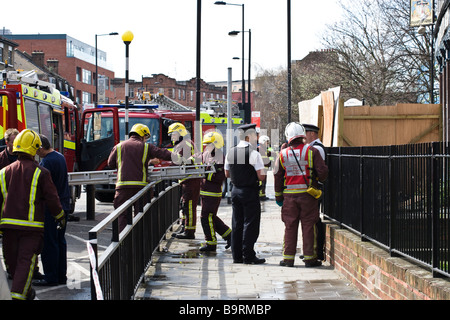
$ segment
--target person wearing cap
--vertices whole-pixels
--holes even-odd
[[[195,235],[197,218],[197,207],[200,194],[200,190],[201,178],[185,178],[180,180],[181,188],[182,225],[180,232],[176,233],[175,237],[179,239],[195,239]],[[194,143],[190,138],[190,134],[182,123],[176,122],[169,126],[168,133],[174,146],[173,152],[177,157],[174,162],[176,164],[192,165],[197,164],[201,164],[201,156]]]
[[[150,137],[149,128],[145,125],[138,123],[131,128],[128,139],[114,146],[108,158],[108,167],[118,171],[113,205],[115,209],[119,207],[126,201],[136,194],[148,184],[148,167],[151,160],[155,158],[168,161],[172,161],[172,153],[166,149],[159,148],[149,143],[144,142]],[[125,228],[132,216],[130,209],[119,216],[119,232]]]
[[[256,124],[248,124],[238,127],[240,141],[237,146],[230,149],[226,156],[225,165],[225,174],[227,178],[231,178],[231,182],[233,186],[231,194],[232,212],[232,239],[231,243],[232,253],[234,263],[257,264],[265,263],[265,259],[257,258],[254,250],[254,246],[259,236],[261,213],[261,208],[259,196],[259,181],[264,181],[266,178],[264,163],[260,154],[256,149],[257,145]]]
[[[34,160],[37,150],[41,148],[42,143],[38,134],[31,129],[24,129],[15,137],[12,151],[18,155],[17,161],[0,170],[0,204],[2,208],[0,223],[0,230],[3,234],[3,250],[5,263],[12,278],[11,293],[11,298],[17,300],[34,300],[35,292],[31,286],[38,255],[40,254],[43,246],[43,239],[45,215],[45,205],[51,214],[61,227],[65,227],[65,215],[59,199],[57,190],[52,180],[50,171],[40,165]]]
[[[325,148],[318,136],[319,127],[311,124],[303,124],[305,131],[305,142],[319,151],[324,161],[326,161],[326,155]],[[316,227],[318,233],[317,238],[317,256],[318,260],[325,260],[324,250],[325,244],[325,227],[322,221],[319,217]],[[319,180],[318,183],[319,189],[323,190],[323,185]],[[321,204],[321,199],[319,199],[319,211]]]
[[[214,167],[214,173],[210,173],[202,179],[200,194],[201,198],[201,222],[205,236],[206,244],[200,248],[200,251],[216,251],[217,243],[217,238],[216,233],[220,234],[227,243],[224,249],[228,249],[231,245],[231,230],[217,215],[222,197],[222,186],[225,179],[223,150],[224,142],[223,136],[218,132],[212,131],[205,134],[203,138],[203,143],[205,146],[203,154],[203,162],[209,168]]]
[[[316,224],[319,218],[317,194],[310,194],[310,188],[317,185],[317,179],[324,181],[328,174],[328,169],[318,150],[304,143],[305,133],[304,127],[300,123],[292,122],[287,125],[285,129],[285,135],[288,141],[288,146],[280,151],[275,163],[274,172],[274,188],[277,204],[282,207],[281,218],[285,225],[285,230],[283,250],[283,260],[279,262],[281,266],[293,267],[294,263],[297,245],[298,231],[299,225],[301,221],[303,243],[303,260],[306,267],[316,267],[321,265],[321,261],[317,260],[317,237]]]

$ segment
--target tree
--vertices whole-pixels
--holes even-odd
[[[384,0],[375,1],[365,0],[342,0],[341,5],[344,14],[341,21],[327,26],[327,30],[323,37],[323,43],[327,48],[336,52],[339,57],[333,68],[340,79],[343,94],[355,98],[364,99],[369,105],[387,105],[399,102],[417,102],[419,97],[430,90],[430,84],[429,77],[431,49],[430,42],[431,38],[418,35],[415,28],[409,28],[409,2]]]

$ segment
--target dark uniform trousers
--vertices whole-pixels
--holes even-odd
[[[115,210],[128,200],[139,192],[144,187],[137,187],[135,188],[126,188],[116,189],[114,198],[113,203]],[[128,221],[132,222],[133,215],[131,211],[128,211],[121,214],[118,218],[119,228],[119,233],[128,225]],[[136,202],[133,208],[137,213],[138,209],[138,203]]]
[[[187,179],[181,183],[181,188],[182,197],[181,195],[182,215],[182,221],[186,231],[191,232],[195,232],[196,228],[197,216],[197,207],[200,195],[200,189],[201,179],[197,178],[192,179]]]
[[[303,253],[305,260],[317,258],[317,240],[318,236],[317,232],[317,223],[319,219],[318,201],[306,192],[301,194],[290,195],[286,194],[284,196],[284,201],[282,209],[282,220],[285,225],[284,247],[283,256],[285,260],[292,260],[295,256],[297,243],[299,222],[301,223],[303,238]]]
[[[202,227],[204,231],[206,243],[213,246],[217,244],[216,232],[224,238],[228,236],[231,232],[231,230],[217,215],[218,210],[221,201],[221,197],[202,196],[201,205],[202,205],[201,212],[201,219]]]
[[[26,297],[28,292],[31,287],[32,280],[35,268],[38,262],[38,255],[42,252],[44,235],[42,231],[29,231],[14,229],[3,229],[3,248],[6,266],[8,271],[13,279],[11,288],[11,292],[20,295],[24,300]]]
[[[259,195],[259,189],[256,187],[241,187],[233,186],[231,194],[231,201],[233,210],[232,223],[232,239],[231,243],[233,259],[236,261],[245,260],[251,260],[255,258],[256,254],[254,250],[254,245],[258,239],[260,227],[261,211]]]

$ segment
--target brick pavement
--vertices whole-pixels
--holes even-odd
[[[233,264],[230,248],[225,250],[225,240],[219,240],[216,253],[202,253],[198,250],[204,241],[203,230],[198,220],[195,240],[181,240],[168,236],[167,240],[162,243],[163,250],[155,254],[152,265],[146,273],[145,280],[137,294],[136,299],[149,300],[204,300],[208,299],[217,300],[323,300],[365,300],[364,296],[347,280],[327,262],[317,268],[306,268],[297,253],[294,268],[280,267],[279,262],[282,258],[282,242],[284,231],[284,225],[280,218],[280,209],[273,199],[263,202],[260,236],[255,247],[258,257],[265,258],[267,263],[260,265]],[[219,217],[231,226],[231,207],[224,198],[219,210]],[[269,179],[267,193],[270,197],[272,186]],[[299,238],[298,252],[301,252],[301,230]]]

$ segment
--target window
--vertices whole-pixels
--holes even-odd
[[[88,84],[92,84],[92,72],[88,70],[83,69],[82,80],[82,82]]]
[[[77,67],[76,70],[76,81],[77,81],[81,82],[82,80],[82,73],[81,68]]]
[[[91,103],[91,94],[88,92],[83,92],[82,95],[82,105]]]
[[[26,124],[27,128],[37,132],[39,132],[39,126],[38,109],[37,102],[36,102],[26,99],[25,102],[26,122]]]
[[[190,101],[193,101],[194,93],[192,89],[190,92]]]
[[[50,106],[42,104],[39,104],[39,120],[40,128],[39,132],[44,135],[48,138],[51,143],[52,141],[52,114]]]

